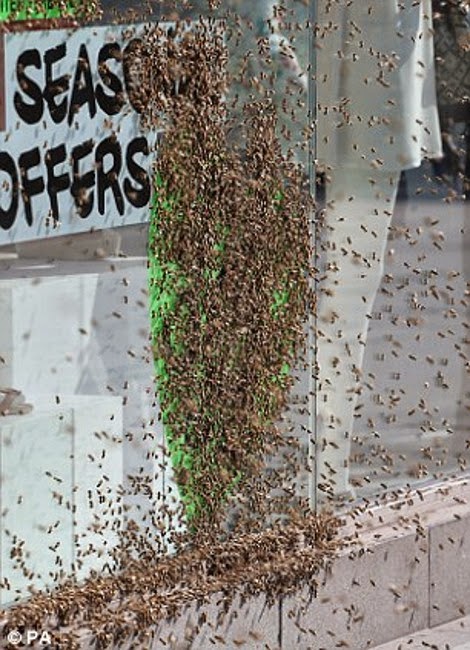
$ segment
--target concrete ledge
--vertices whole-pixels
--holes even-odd
[[[220,648],[256,650],[331,650],[342,647],[357,650],[366,650],[400,637],[404,637],[465,615],[470,589],[470,508],[467,502],[468,481],[461,479],[445,486],[436,486],[416,495],[408,493],[402,502],[389,503],[379,508],[357,509],[345,517],[343,534],[355,539],[355,546],[339,551],[328,571],[322,568],[310,584],[302,583],[292,595],[276,599],[271,606],[267,604],[264,594],[250,597],[243,602],[237,594],[229,605],[222,593],[214,593],[200,606],[190,591],[184,596],[188,603],[176,619],[148,625],[145,639],[125,638],[105,650],[161,650],[165,648],[180,650]],[[95,647],[95,637],[77,622],[73,627],[80,630],[81,641],[73,650],[90,650]],[[113,630],[113,621],[109,620],[109,629]],[[137,617],[134,625],[142,627]]]
[[[343,554],[334,561],[331,573],[317,586],[313,585],[313,592],[307,587],[300,590],[295,596],[284,599],[282,606],[282,648],[311,648],[329,650],[336,647],[369,648],[382,642],[426,627],[428,622],[428,538],[409,534],[388,540],[350,554]]]
[[[246,648],[252,650],[279,650],[281,646],[279,637],[280,627],[280,601],[276,600],[273,604],[268,604],[264,596],[253,597],[247,600],[237,594],[230,604],[222,593],[214,593],[204,604],[189,603],[176,620],[172,619],[148,627],[143,635],[116,641],[106,646],[106,650],[162,650],[166,648],[173,650],[207,650],[211,648]],[[61,648],[69,631],[79,650],[96,650],[96,637],[87,629],[76,630],[70,629],[62,631],[59,641]]]
[[[430,528],[430,621],[429,626],[433,627],[470,614],[470,514],[463,518]],[[470,632],[467,640],[470,640]]]
[[[203,606],[198,612],[194,612],[187,629],[191,630],[191,634],[187,648],[202,650],[210,648],[234,648],[243,647],[255,650],[275,650],[279,648],[280,602],[269,605],[264,596],[253,597],[248,600],[244,600],[237,596],[229,607],[227,613],[222,612],[224,599],[222,595],[214,595],[208,605]]]

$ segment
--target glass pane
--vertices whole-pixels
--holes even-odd
[[[69,34],[33,32],[40,63],[11,57],[28,49],[30,34],[7,34],[0,41],[0,60],[5,61],[5,100],[0,106],[2,153],[0,170],[1,266],[0,291],[0,449],[3,517],[0,541],[4,604],[67,578],[120,570],[135,558],[146,561],[177,551],[203,531],[222,539],[293,520],[315,511],[432,485],[468,470],[468,263],[465,256],[468,176],[467,12],[452,13],[447,2],[406,2],[230,0],[197,2],[104,3],[102,25]],[[16,200],[19,207],[15,225],[7,221]],[[56,237],[61,222],[71,227],[67,236]]]
[[[0,42],[5,69],[5,102],[0,105],[1,134],[0,183],[6,191],[0,199],[1,232],[0,427],[3,520],[1,530],[3,605],[26,598],[31,591],[57,585],[71,575],[80,582],[92,571],[108,575],[128,566],[129,559],[149,560],[176,551],[202,528],[221,538],[257,530],[307,511],[315,499],[312,467],[314,382],[309,263],[311,259],[311,103],[312,31],[307,28],[310,9],[304,2],[221,2],[216,12],[202,2],[158,3],[142,12],[141,3],[103,3],[104,19],[89,28],[11,33]],[[226,53],[214,31],[207,30],[207,18],[218,18]],[[161,44],[171,26],[172,56]],[[216,83],[226,65],[229,78],[225,88]],[[178,32],[178,20],[192,20]],[[152,18],[153,28],[139,23]]]
[[[469,33],[468,10],[462,11],[447,2],[320,2],[317,36],[317,145],[319,193],[317,347],[318,379],[317,408],[318,441],[317,470],[318,498],[323,501],[372,496],[430,484],[467,470],[468,408],[468,280],[465,222],[468,212],[467,172],[469,103],[465,82],[470,68],[464,42]]]

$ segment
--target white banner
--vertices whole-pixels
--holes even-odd
[[[156,154],[156,134],[143,131],[140,125],[140,117],[130,97],[131,79],[125,61],[132,60],[132,52],[144,30],[145,25],[121,26],[84,27],[76,30],[33,31],[0,35],[0,93],[4,84],[4,101],[0,103],[0,159],[0,245],[17,242],[144,222],[148,220],[151,189],[150,170]]]

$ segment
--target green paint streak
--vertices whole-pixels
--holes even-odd
[[[13,20],[48,19],[64,16],[72,16],[76,14],[75,2],[69,0],[63,9],[57,1],[45,0],[39,3],[34,0],[3,0],[0,3],[0,21]]]

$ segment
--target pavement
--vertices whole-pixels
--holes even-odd
[[[436,650],[470,650],[470,616],[469,616],[435,628],[427,629],[375,647],[371,650],[421,650],[425,649]]]

